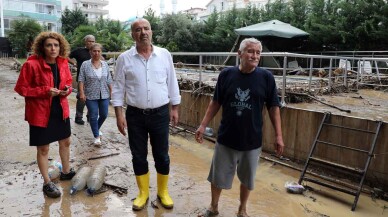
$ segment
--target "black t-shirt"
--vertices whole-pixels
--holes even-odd
[[[265,102],[267,107],[280,106],[279,100],[277,94],[276,84],[273,75],[267,70],[257,67],[252,73],[244,74],[240,71],[238,67],[231,67],[225,69],[220,73],[214,94],[213,100],[218,102],[222,107],[222,118],[218,133],[217,142],[233,149],[240,151],[246,151],[259,148],[262,144],[262,111]]]
[[[53,98],[52,96],[51,112],[52,116],[53,114],[58,115],[62,115],[62,108],[60,104],[60,100],[59,96],[54,96]],[[54,86],[55,88],[59,88],[60,80],[60,72],[57,64],[55,63],[53,64],[48,64],[51,68],[53,75]]]
[[[78,83],[78,79],[80,71],[81,66],[84,61],[91,59],[91,55],[90,54],[89,49],[88,49],[84,47],[82,48],[78,48],[74,50],[70,53],[69,58],[73,58],[76,59],[77,63],[77,73],[76,80]]]

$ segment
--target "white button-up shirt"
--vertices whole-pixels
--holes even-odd
[[[169,103],[176,105],[180,104],[181,98],[178,84],[171,54],[165,49],[153,45],[153,50],[151,55],[147,61],[143,56],[139,55],[135,47],[133,47],[119,56],[117,60],[112,91],[112,100],[111,102],[114,107],[119,106],[123,106],[125,103],[131,106],[143,109],[151,108],[157,108],[166,104]]]

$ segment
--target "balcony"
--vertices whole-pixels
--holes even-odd
[[[46,14],[42,13],[22,12],[20,11],[4,10],[4,17],[19,17],[22,15],[26,16],[39,21],[45,21],[58,22],[59,19],[60,18],[55,15]]]
[[[86,3],[84,4],[94,4],[103,6],[107,6],[109,3],[109,1],[107,0],[80,0],[81,5],[82,4]]]
[[[96,8],[86,8],[82,7],[80,8],[83,13],[87,13],[98,14],[105,15],[109,14],[109,10],[100,9]]]

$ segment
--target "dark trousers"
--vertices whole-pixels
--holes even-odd
[[[164,175],[169,175],[169,170],[170,160],[168,152],[169,148],[169,144],[168,140],[169,134],[169,113],[168,104],[157,109],[151,111],[138,109],[134,107],[128,106],[126,112],[126,117],[130,150],[132,154],[132,160],[134,172],[136,176],[144,175],[149,171],[147,158],[148,150],[148,135],[149,137],[153,156],[155,163],[155,167],[157,172]]]
[[[77,100],[76,105],[76,110],[75,119],[82,119],[83,117],[83,113],[85,106],[85,101],[84,103],[81,99],[80,101],[80,94],[78,91],[76,96]]]

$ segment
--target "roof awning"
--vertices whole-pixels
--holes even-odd
[[[235,29],[235,31],[238,35],[247,36],[273,36],[285,38],[291,38],[303,36],[307,36],[310,34],[306,32],[287,23],[282,22],[278,20],[272,20],[270,21],[264,22],[237,29]]]

